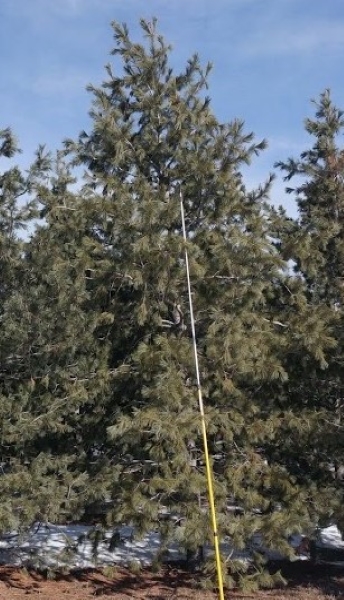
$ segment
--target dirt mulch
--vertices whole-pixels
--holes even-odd
[[[198,576],[175,568],[166,569],[157,574],[146,570],[136,574],[122,568],[116,568],[105,574],[98,570],[86,570],[58,576],[53,580],[42,574],[32,571],[10,567],[0,567],[0,600],[87,600],[91,599],[106,600],[149,600],[217,600],[218,594],[200,590],[198,586]],[[265,591],[258,593],[226,592],[226,600],[330,600],[344,599],[344,572],[324,567],[313,568],[301,564],[285,568],[289,583],[286,589]]]

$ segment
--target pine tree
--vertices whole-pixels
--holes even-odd
[[[0,256],[1,276],[1,285],[0,289],[2,305],[13,283],[14,273],[12,260],[14,261],[19,255],[20,246],[17,235],[19,229],[23,227],[26,216],[25,212],[19,205],[18,200],[27,190],[27,184],[22,174],[17,166],[13,166],[1,174],[0,183],[1,188],[0,221],[0,236],[1,252]],[[9,160],[16,155],[19,150],[16,139],[11,130],[8,128],[0,131],[0,156]]]
[[[344,150],[339,146],[344,124],[343,112],[334,106],[327,89],[315,103],[316,111],[315,118],[305,120],[305,128],[314,140],[312,147],[302,153],[298,159],[290,159],[277,165],[286,173],[285,181],[296,180],[295,187],[288,187],[287,191],[295,197],[299,211],[298,220],[289,219],[287,227],[283,228],[281,248],[285,259],[292,261],[295,276],[305,289],[305,296],[314,313],[313,323],[319,323],[318,349],[326,349],[323,360],[317,362],[309,352],[290,360],[290,379],[286,393],[290,406],[298,407],[299,411],[308,414],[308,427],[301,436],[296,436],[288,443],[289,469],[294,471],[297,479],[310,488],[309,503],[313,506],[319,522],[342,521],[342,487],[343,443],[342,437],[343,383],[343,358],[344,340],[342,331],[343,315],[344,233],[343,225],[344,205]]]
[[[88,289],[88,275],[96,261],[94,243],[88,243],[82,210],[78,209],[78,195],[70,190],[75,181],[60,153],[55,160],[40,147],[34,164],[25,178],[15,169],[2,179],[13,182],[12,187],[3,185],[12,195],[3,197],[5,207],[11,205],[11,212],[3,214],[3,232],[7,234],[5,217],[15,217],[15,192],[31,194],[41,218],[30,239],[20,241],[4,235],[4,244],[12,240],[13,250],[7,261],[9,274],[7,287],[2,287],[6,296],[2,305],[1,368],[2,399],[1,406],[2,456],[3,475],[0,479],[2,499],[1,528],[26,527],[36,520],[64,521],[77,518],[85,511],[85,504],[94,498],[94,491],[89,482],[90,476],[95,484],[94,463],[100,453],[105,433],[101,434],[102,414],[97,402],[106,394],[108,377],[106,340],[102,336],[101,329],[109,316],[92,310],[92,290]],[[97,483],[97,494],[102,497],[101,483]],[[28,209],[24,207],[17,216]]]
[[[25,295],[22,288],[23,271],[22,264],[23,245],[19,232],[26,227],[32,215],[33,204],[25,199],[30,192],[31,183],[35,173],[34,166],[28,175],[23,173],[17,165],[12,165],[0,175],[0,342],[0,396],[1,466],[0,487],[2,500],[0,514],[0,529],[6,529],[17,523],[16,514],[18,507],[18,484],[23,474],[23,468],[16,469],[13,465],[21,451],[20,431],[16,425],[16,417],[23,409],[24,403],[23,399],[25,383],[22,381],[20,360],[18,356],[26,335],[25,329],[19,325],[22,312],[25,312]],[[17,141],[11,130],[8,128],[0,131],[0,156],[6,159],[12,160],[19,151]]]
[[[286,536],[332,514],[340,515],[342,451],[341,432],[342,389],[342,222],[343,152],[335,145],[343,124],[342,113],[333,107],[328,93],[322,94],[315,121],[306,121],[306,129],[317,138],[312,149],[282,165],[289,180],[295,175],[307,180],[295,189],[301,217],[296,221],[272,210],[268,202],[272,178],[255,190],[247,190],[241,171],[266,145],[258,143],[239,120],[221,124],[214,115],[206,92],[210,65],[203,70],[196,55],[189,60],[184,71],[176,75],[169,65],[170,48],[156,30],[156,22],[141,21],[145,43],[133,43],[126,27],[113,23],[115,65],[106,65],[107,79],[100,88],[90,87],[93,97],[91,132],[83,132],[77,141],[66,140],[66,150],[53,158],[41,147],[28,174],[13,166],[0,177],[1,323],[0,353],[1,495],[0,528],[27,526],[35,519],[64,520],[80,517],[89,502],[111,500],[110,524],[133,523],[138,531],[159,530],[163,550],[173,538],[191,554],[211,539],[203,451],[192,347],[180,205],[183,197],[202,383],[220,529],[237,548],[244,548],[258,531],[267,546],[289,553]],[[9,129],[1,132],[1,155],[12,159],[17,146]],[[41,217],[30,239],[21,240],[17,229],[37,215]],[[270,584],[257,559],[257,570],[250,583]],[[84,186],[77,185],[72,166],[86,166]],[[231,563],[231,570],[240,579],[244,566]],[[294,261],[295,273],[290,273],[289,261]]]
[[[91,112],[92,130],[81,134],[78,141],[66,140],[66,147],[78,165],[86,166],[85,209],[93,223],[90,233],[101,250],[101,260],[94,274],[99,301],[115,319],[107,334],[111,347],[112,392],[103,408],[105,421],[113,420],[109,432],[113,449],[118,453],[108,480],[115,510],[110,516],[114,523],[132,522],[141,530],[158,529],[165,540],[175,537],[192,551],[211,537],[207,510],[206,489],[188,310],[185,265],[179,199],[180,191],[184,201],[199,354],[212,460],[216,477],[216,496],[222,533],[230,535],[235,546],[243,547],[255,532],[261,530],[268,544],[288,548],[283,536],[301,527],[302,518],[308,518],[303,495],[283,464],[268,462],[264,452],[269,445],[279,445],[275,438],[281,422],[287,423],[296,416],[272,411],[278,382],[287,378],[285,354],[290,339],[288,319],[293,317],[291,296],[285,293],[285,265],[272,239],[276,218],[267,201],[271,180],[252,192],[246,189],[240,170],[265,147],[265,142],[256,143],[252,134],[245,133],[243,122],[218,123],[206,94],[209,66],[202,70],[197,55],[190,58],[184,71],[176,75],[169,65],[170,48],[157,32],[155,22],[140,21],[146,43],[133,43],[126,27],[113,22],[115,45],[113,52],[122,68],[118,73],[110,63],[106,68],[107,79],[100,88],[89,86],[94,98]],[[241,506],[237,514],[228,513],[228,505]],[[182,524],[176,528],[166,515],[173,516]]]

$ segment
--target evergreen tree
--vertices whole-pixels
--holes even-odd
[[[24,222],[27,216],[20,206],[18,200],[27,190],[27,184],[22,174],[17,166],[14,166],[2,173],[0,179],[1,200],[0,209],[0,242],[1,246],[0,261],[1,272],[0,293],[2,306],[14,282],[14,262],[20,255],[20,246],[17,235],[19,230],[24,226]],[[10,129],[0,130],[0,156],[4,158],[9,159],[16,155],[19,150],[16,139]]]
[[[307,130],[316,137],[315,145],[298,160],[280,164],[288,178],[305,176],[306,182],[295,189],[301,217],[295,221],[271,209],[268,200],[272,178],[255,190],[247,190],[241,171],[266,145],[258,143],[239,120],[221,124],[214,115],[206,91],[210,65],[203,70],[195,54],[177,75],[169,65],[170,49],[151,22],[141,21],[145,43],[133,43],[126,27],[113,23],[115,65],[106,65],[107,78],[100,88],[90,87],[93,97],[91,132],[83,132],[77,141],[66,140],[66,150],[53,158],[41,148],[26,175],[14,166],[0,177],[0,327],[1,512],[0,528],[29,525],[34,519],[64,520],[80,516],[89,502],[111,500],[113,509],[107,520],[113,524],[133,523],[139,531],[158,530],[164,546],[174,538],[191,553],[211,539],[203,451],[192,346],[180,204],[183,197],[202,383],[220,529],[240,549],[259,531],[266,545],[289,552],[286,536],[337,510],[341,492],[339,472],[343,462],[340,436],[342,403],[342,222],[343,153],[336,145],[343,124],[342,113],[333,107],[327,91],[320,99],[316,120],[306,122]],[[12,158],[17,146],[9,129],[1,132],[1,155]],[[30,239],[20,240],[17,229],[37,215],[41,217]],[[78,189],[72,166],[86,166],[84,186]],[[271,581],[259,568],[252,579],[266,584]],[[295,274],[290,273],[289,260],[295,261]],[[232,563],[232,572],[245,569]]]
[[[88,478],[98,479],[93,476],[95,457],[99,455],[105,434],[97,430],[101,419],[101,411],[96,402],[106,393],[108,377],[106,340],[102,339],[101,328],[109,315],[96,313],[92,309],[91,292],[88,288],[88,274],[96,260],[94,256],[94,244],[87,245],[86,226],[82,210],[78,209],[78,196],[69,189],[75,181],[60,154],[54,160],[40,147],[33,167],[25,180],[16,169],[8,173],[14,185],[5,187],[13,194],[6,200],[4,192],[4,205],[15,206],[15,191],[31,193],[43,220],[29,240],[19,242],[4,235],[5,242],[16,246],[8,260],[9,281],[3,305],[1,347],[1,379],[2,389],[1,418],[3,475],[0,479],[2,501],[1,528],[28,526],[36,519],[54,521],[78,518],[84,510],[87,499],[92,500],[94,494]],[[7,234],[5,216],[4,211],[3,230]],[[97,494],[103,494],[99,483]],[[17,215],[12,207],[10,215]],[[18,219],[22,211],[18,210]]]
[[[114,503],[112,522],[133,522],[140,530],[159,529],[163,540],[175,537],[192,551],[211,537],[207,512],[206,489],[189,320],[185,266],[179,198],[180,190],[184,200],[199,353],[212,460],[216,476],[216,494],[222,532],[230,535],[235,546],[243,548],[254,532],[261,530],[268,544],[288,548],[283,536],[299,528],[307,513],[303,495],[283,464],[266,461],[265,448],[276,443],[276,433],[282,420],[287,424],[293,416],[272,411],[276,382],[287,378],[285,349],[290,340],[288,317],[293,318],[290,296],[285,295],[285,264],[272,241],[276,218],[267,201],[271,180],[254,191],[246,190],[240,169],[265,147],[265,142],[256,143],[252,134],[245,133],[243,122],[219,123],[212,111],[206,92],[209,66],[203,71],[196,55],[189,60],[185,70],[177,75],[169,65],[170,48],[156,30],[156,22],[140,21],[146,43],[133,43],[126,27],[113,23],[116,46],[113,52],[123,69],[113,73],[113,64],[106,67],[107,79],[100,88],[89,87],[94,97],[91,113],[92,130],[81,134],[78,141],[66,140],[67,151],[73,153],[75,164],[86,165],[85,209],[93,223],[90,234],[101,250],[101,259],[95,271],[99,301],[115,319],[107,334],[111,346],[110,367],[113,377],[111,396],[103,408],[105,421],[113,420],[109,432],[117,457],[108,483]],[[183,526],[176,528],[166,514],[175,516]],[[240,506],[239,514],[228,513],[229,504]],[[298,349],[305,343],[302,332],[297,342]],[[278,294],[287,296],[284,302],[278,302]]]
[[[299,215],[297,220],[289,219],[287,228],[282,228],[282,249],[284,258],[293,262],[295,275],[304,284],[308,302],[314,311],[314,322],[322,314],[323,331],[319,339],[319,348],[323,347],[324,336],[328,338],[326,355],[321,363],[317,362],[308,354],[299,357],[292,367],[288,393],[289,403],[309,413],[308,428],[300,444],[298,436],[290,442],[289,456],[299,479],[308,482],[312,482],[314,487],[313,498],[320,520],[342,519],[342,473],[343,458],[342,417],[344,392],[343,385],[343,303],[344,233],[343,223],[344,207],[344,150],[339,146],[344,124],[343,112],[334,106],[327,89],[316,104],[315,119],[305,119],[305,130],[313,137],[314,143],[310,149],[302,152],[299,159],[292,159],[277,164],[286,174],[285,181],[296,180],[296,186],[286,188],[297,200]]]
[[[25,228],[30,219],[33,205],[25,200],[30,191],[31,182],[35,171],[33,167],[28,177],[15,164],[3,172],[0,177],[0,340],[0,394],[1,470],[0,485],[2,501],[0,513],[0,528],[7,528],[13,526],[18,506],[18,483],[20,478],[13,468],[13,463],[20,452],[20,431],[16,426],[16,417],[23,407],[22,395],[21,360],[18,356],[26,332],[18,324],[25,309],[25,295],[22,288],[23,271],[22,264],[23,245],[18,231]],[[13,159],[19,151],[17,142],[11,130],[8,128],[0,131],[0,156],[6,159]]]

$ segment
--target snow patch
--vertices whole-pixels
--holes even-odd
[[[33,525],[25,534],[12,533],[0,536],[0,564],[19,566],[31,566],[37,568],[69,569],[78,568],[94,568],[112,565],[121,565],[126,566],[136,563],[141,566],[150,566],[161,549],[160,535],[155,532],[146,533],[141,539],[134,538],[134,529],[129,526],[124,526],[117,529],[115,543],[110,543],[113,537],[114,530],[99,531],[100,537],[95,551],[94,534],[98,530],[93,527],[82,525],[56,525],[49,523],[41,523]],[[246,563],[252,561],[252,552],[260,551],[270,560],[282,560],[286,558],[281,553],[264,547],[260,536],[255,536],[250,545],[250,549],[242,551],[235,550],[228,539],[221,544],[221,552],[226,559],[237,560]],[[338,528],[334,525],[318,531],[316,546],[317,550],[344,550],[344,540]],[[170,561],[185,559],[185,555],[176,543],[170,545],[165,557]],[[289,538],[288,542],[295,551],[300,547],[304,536],[300,535],[294,535]],[[298,560],[309,560],[309,554],[302,553],[294,557]],[[213,550],[208,546],[205,553],[210,554]]]

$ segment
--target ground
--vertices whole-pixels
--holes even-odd
[[[159,573],[153,573],[148,570],[136,574],[122,568],[108,569],[105,574],[98,570],[91,569],[60,576],[53,580],[42,574],[12,567],[0,567],[0,599],[13,600],[85,600],[97,598],[99,600],[188,600],[215,600],[219,597],[211,592],[198,589],[196,585],[198,577],[175,568],[167,569]],[[226,592],[226,600],[332,600],[340,598],[344,599],[344,570],[304,566],[302,564],[288,569],[289,586],[285,589],[264,591],[258,593]]]

